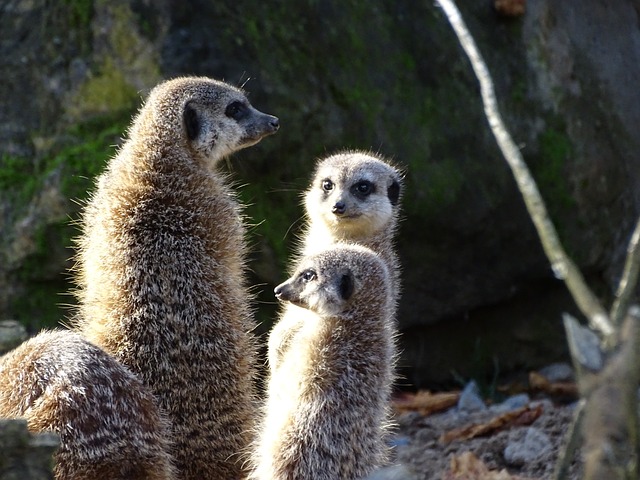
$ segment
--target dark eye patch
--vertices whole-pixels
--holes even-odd
[[[240,101],[233,101],[226,107],[225,114],[228,117],[238,121],[247,116],[249,111],[247,105]]]
[[[365,198],[375,191],[375,188],[373,183],[367,180],[360,180],[351,187],[351,193],[357,197],[363,199]]]

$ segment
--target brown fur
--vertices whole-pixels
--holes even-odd
[[[166,423],[159,413],[150,391],[129,371],[100,349],[71,331],[53,331],[40,333],[0,359],[0,417],[16,418],[25,417],[32,432],[52,431],[60,435],[60,447],[55,456],[55,478],[59,480],[166,480],[174,478],[169,453],[169,433]]]
[[[306,221],[297,258],[322,250],[337,242],[344,242],[366,246],[381,255],[392,277],[392,293],[394,306],[398,300],[400,289],[400,267],[394,244],[398,221],[403,187],[402,173],[383,157],[369,152],[355,151],[346,151],[321,159],[318,163],[310,186],[304,196]],[[304,317],[300,312],[290,313],[294,306],[284,305],[276,323],[269,335],[269,364],[272,371],[277,368],[279,361]],[[370,183],[371,191],[366,196],[358,197],[354,191],[362,180]],[[340,201],[344,204],[344,212],[338,213],[333,209]],[[332,185],[330,190],[324,189],[324,183],[328,179]]]
[[[173,425],[176,463],[181,479],[232,479],[242,478],[243,472],[239,455],[250,441],[255,404],[253,385],[255,342],[247,288],[245,284],[245,229],[238,203],[223,174],[218,171],[220,160],[230,153],[253,144],[278,130],[278,119],[252,108],[241,89],[206,78],[181,78],[156,86],[134,121],[125,144],[98,179],[97,188],[84,211],[82,235],[78,242],[77,275],[79,307],[78,325],[82,333],[135,372],[152,389]]]
[[[284,352],[278,368],[270,378],[264,419],[254,456],[254,470],[251,478],[262,480],[354,480],[362,478],[386,462],[388,451],[385,440],[389,417],[388,407],[395,355],[395,323],[393,318],[392,283],[386,267],[377,254],[364,247],[352,245],[334,245],[329,249],[302,259],[294,275],[275,289],[277,297],[296,306],[292,312],[305,312],[303,321],[293,335],[288,349]]]

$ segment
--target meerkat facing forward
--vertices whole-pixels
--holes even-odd
[[[238,457],[250,441],[255,407],[253,380],[256,348],[249,302],[251,297],[245,284],[245,230],[239,204],[218,164],[226,156],[278,131],[278,119],[254,109],[240,89],[205,77],[187,77],[167,81],[154,88],[132,124],[126,142],[97,180],[97,187],[84,210],[76,267],[79,307],[76,321],[79,331],[136,373],[157,397],[160,408],[167,413],[172,426],[175,462],[181,479],[235,479],[243,477],[242,459]]]
[[[303,258],[293,276],[274,290],[278,300],[289,302],[309,312],[284,353],[278,369],[270,377],[264,419],[255,453],[255,467],[251,478],[262,480],[336,479],[353,480],[362,478],[384,463],[388,454],[385,440],[390,390],[393,379],[395,352],[395,326],[392,302],[392,280],[385,264],[376,253],[364,247],[338,244],[324,251]]]
[[[70,331],[50,331],[41,333],[0,358],[0,417],[14,418],[25,417],[32,432],[52,431],[60,435],[60,446],[55,455],[54,477],[59,480],[168,480],[174,478],[170,455],[170,430],[158,410],[151,392],[128,370],[99,348]]]
[[[380,255],[386,264],[391,276],[393,302],[397,304],[400,288],[400,265],[394,246],[394,239],[398,221],[403,184],[401,172],[381,156],[361,151],[346,151],[321,159],[318,163],[310,186],[304,196],[306,223],[302,234],[298,257],[320,251],[337,242],[347,242],[366,246]],[[292,336],[303,320],[305,313],[297,311],[295,306],[285,305],[269,335],[268,356],[270,368],[276,369],[283,352],[288,346]]]

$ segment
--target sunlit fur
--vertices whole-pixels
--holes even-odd
[[[0,359],[0,417],[16,418],[23,417],[27,419],[29,429],[35,432],[52,431],[60,436],[60,446],[55,456],[55,479],[60,480],[168,480],[174,478],[170,456],[170,431],[160,414],[150,391],[131,372],[102,350],[70,331],[52,331],[40,333]]]
[[[254,456],[254,470],[250,478],[262,480],[354,480],[362,478],[386,462],[388,451],[385,440],[389,420],[389,396],[393,377],[395,353],[395,322],[393,318],[392,282],[385,264],[376,253],[362,246],[335,245],[326,250],[303,258],[293,276],[277,289],[284,298],[299,305],[296,312],[304,312],[300,326],[293,334],[288,349],[284,351],[277,370],[270,377],[264,418]],[[340,284],[347,275],[353,280],[353,290],[346,299]],[[311,268],[318,276],[306,282],[302,274]]]
[[[321,159],[318,163],[310,185],[304,196],[306,220],[297,257],[290,263],[295,267],[300,256],[320,251],[337,242],[345,242],[367,246],[381,255],[391,274],[393,304],[397,303],[400,290],[400,265],[393,245],[398,222],[403,189],[403,179],[400,171],[381,156],[369,152],[357,151],[345,151]],[[268,357],[271,371],[276,369],[282,354],[288,347],[290,338],[298,327],[304,314],[294,305],[285,305],[281,310],[278,320],[270,332]],[[351,187],[363,180],[371,182],[374,187],[373,193],[363,199],[352,194]],[[344,201],[345,211],[343,215],[337,215],[331,211],[337,201]],[[388,196],[389,188],[395,182],[398,187],[398,197],[394,203]],[[323,188],[323,182],[328,179],[335,186],[328,194]]]
[[[245,228],[240,207],[225,175],[218,170],[222,157],[254,143],[277,130],[277,119],[253,109],[241,90],[222,82],[200,77],[186,77],[165,82],[153,90],[133,122],[124,145],[97,181],[97,186],[83,212],[76,269],[79,309],[75,321],[80,332],[135,372],[150,387],[172,424],[175,461],[181,479],[237,479],[243,475],[241,453],[250,441],[256,405],[253,387],[255,348],[249,293],[245,281]],[[247,115],[237,122],[224,113],[232,102],[245,104]]]

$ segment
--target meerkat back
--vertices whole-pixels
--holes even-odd
[[[79,312],[76,320],[81,332],[136,373],[150,387],[172,423],[175,458],[181,479],[234,479],[243,476],[240,454],[250,441],[256,401],[253,386],[255,348],[250,300],[245,278],[246,240],[241,209],[219,166],[223,157],[256,143],[279,129],[278,119],[253,108],[242,91],[223,82],[200,77],[186,77],[165,82],[154,89],[132,124],[126,143],[99,178],[96,189],[84,211],[77,266]]]
[[[386,429],[389,424],[389,395],[394,376],[395,346],[395,324],[393,317],[391,282],[387,267],[377,254],[365,247],[350,245],[336,245],[326,250],[303,258],[293,276],[274,290],[278,299],[295,305],[308,312],[283,355],[280,365],[270,378],[264,419],[254,457],[256,464],[251,478],[263,480],[331,479],[354,480],[363,478],[387,460]]]
[[[323,250],[337,242],[346,242],[365,246],[380,254],[392,276],[393,302],[397,304],[400,288],[400,266],[394,245],[394,241],[398,223],[403,186],[402,172],[382,156],[362,151],[345,151],[323,158],[318,162],[310,185],[304,196],[306,223],[301,235],[298,257]],[[303,314],[291,305],[284,305],[276,323],[270,332],[268,353],[270,368],[276,368],[283,351],[287,349],[292,335],[298,327]],[[295,258],[291,265],[297,265]]]
[[[170,431],[165,420],[160,414],[150,391],[128,370],[103,351],[71,331],[53,331],[41,333],[0,358],[0,416],[11,418],[25,417],[32,432],[52,431],[60,436],[60,446],[55,456],[54,472],[56,480],[167,480],[175,478],[170,455]]]

